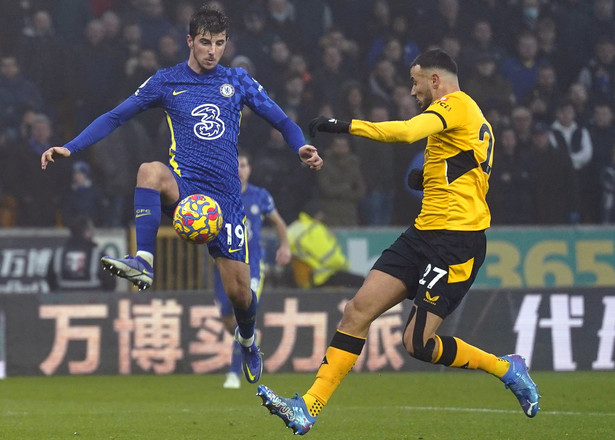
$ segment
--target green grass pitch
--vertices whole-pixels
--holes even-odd
[[[525,417],[511,392],[494,378],[480,372],[449,371],[424,373],[351,373],[337,391],[306,438],[315,440],[374,439],[380,440],[503,439],[615,439],[615,375],[611,372],[582,372],[568,373],[536,372],[532,374],[542,395],[540,412],[534,420]],[[20,440],[83,439],[195,439],[228,440],[259,439],[275,440],[293,438],[280,419],[269,415],[255,394],[257,386],[244,383],[241,390],[222,390],[223,375],[189,375],[145,376],[17,377],[0,381],[0,439]],[[304,391],[311,385],[314,374],[265,374],[261,381],[285,396]]]

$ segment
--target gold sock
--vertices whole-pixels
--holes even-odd
[[[508,371],[509,366],[509,362],[494,355],[471,345],[458,338],[442,337],[437,337],[439,344],[439,355],[435,362],[438,362],[446,350],[449,349],[446,345],[450,344],[450,340],[453,339],[456,345],[456,352],[453,360],[448,366],[453,367],[471,369],[480,369],[500,378]],[[447,341],[443,344],[441,340],[446,338]]]
[[[314,417],[319,415],[320,412],[338,386],[354,365],[360,353],[365,341],[365,338],[359,338],[337,331],[332,340],[326,352],[322,363],[317,373],[315,381],[312,386],[303,397],[310,415]]]

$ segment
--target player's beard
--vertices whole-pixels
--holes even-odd
[[[419,108],[421,112],[425,111],[433,102],[433,96],[430,90],[427,95],[426,93],[421,101],[416,100],[419,105]]]

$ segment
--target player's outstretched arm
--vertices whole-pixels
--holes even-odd
[[[300,160],[314,170],[320,170],[323,165],[323,159],[318,155],[318,151],[314,146],[306,144],[301,147],[298,151],[298,153]]]
[[[55,159],[68,158],[71,154],[70,150],[64,147],[51,147],[42,154],[41,159],[41,169],[45,170],[50,162],[55,162]]]
[[[266,218],[273,223],[279,243],[279,246],[276,252],[276,263],[281,266],[287,265],[291,259],[291,253],[286,224],[276,208]]]

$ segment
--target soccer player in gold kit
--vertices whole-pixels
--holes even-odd
[[[278,415],[297,434],[306,434],[335,390],[353,366],[362,349],[371,323],[386,311],[406,299],[415,301],[402,337],[404,345],[410,355],[422,361],[458,368],[483,370],[499,378],[514,393],[528,418],[537,415],[539,395],[536,386],[528,374],[524,359],[517,355],[495,356],[452,336],[438,335],[437,331],[443,320],[455,310],[471,286],[485,257],[486,247],[485,229],[490,226],[490,213],[485,199],[493,160],[494,139],[490,125],[475,102],[459,88],[456,63],[447,53],[439,49],[432,49],[418,56],[411,65],[412,94],[423,112],[409,120],[373,123],[360,120],[346,122],[320,116],[309,124],[313,136],[316,131],[352,134],[383,142],[408,144],[427,137],[423,170],[413,174],[413,183],[424,190],[422,209],[415,221],[377,260],[360,289],[346,306],[339,326],[331,341],[312,387],[302,396],[283,398],[264,385],[259,385],[257,393],[271,413]]]

